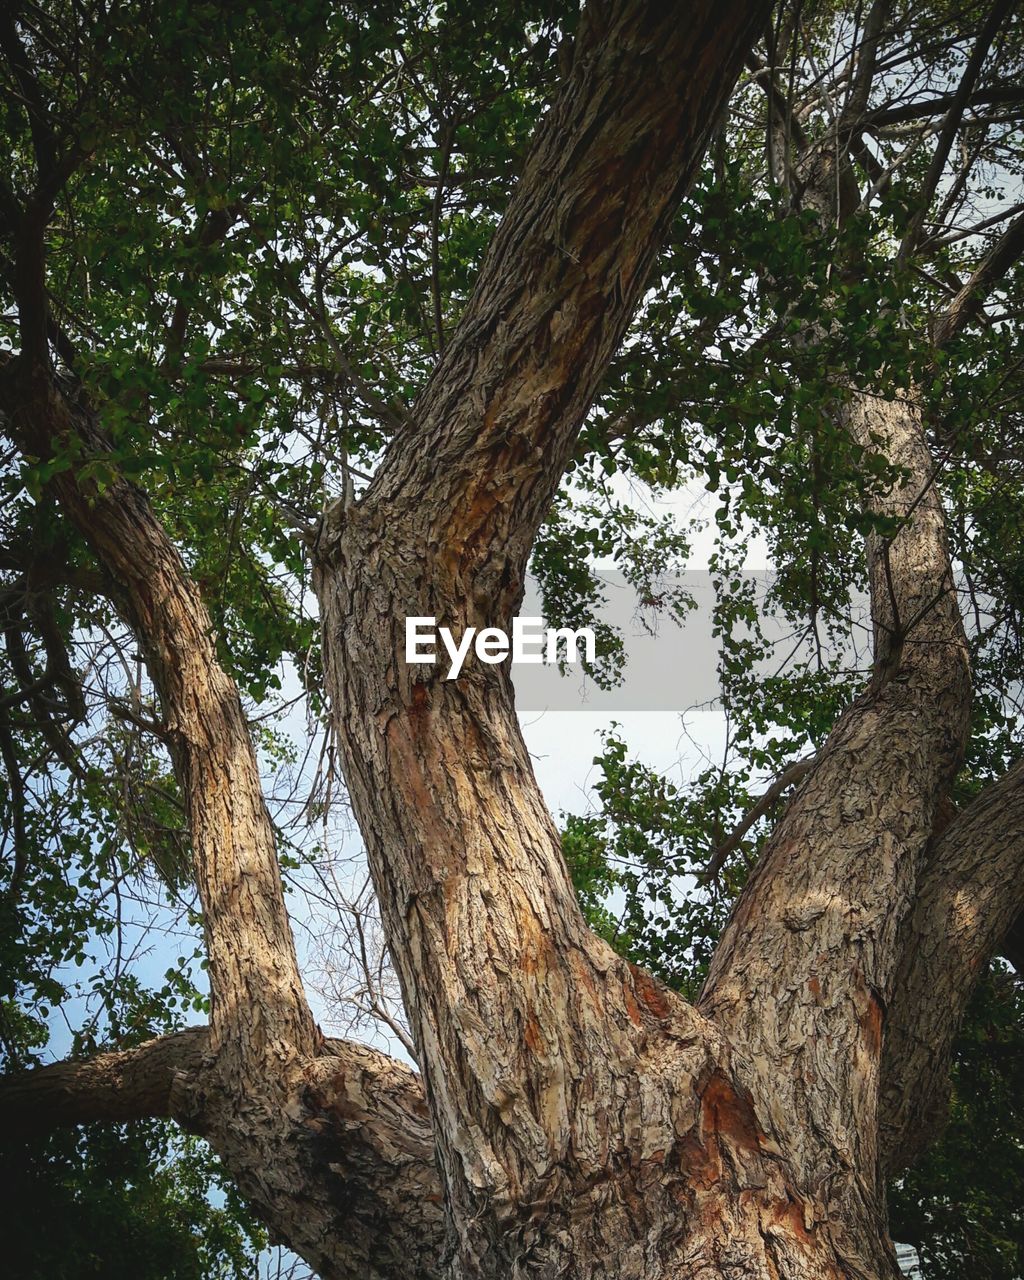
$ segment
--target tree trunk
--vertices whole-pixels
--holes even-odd
[[[633,27],[603,44],[583,42],[561,104],[548,116],[461,326],[414,411],[415,427],[394,442],[369,492],[357,505],[333,510],[321,532],[314,579],[323,618],[327,681],[345,770],[417,1043],[457,1247],[453,1276],[787,1277],[895,1275],[877,1172],[874,1120],[884,1000],[896,962],[899,909],[908,909],[918,854],[961,741],[962,662],[944,591],[914,626],[949,634],[946,654],[907,644],[836,732],[764,874],[741,908],[701,1013],[620,959],[586,929],[519,731],[507,669],[472,666],[454,682],[403,661],[405,617],[430,615],[455,628],[508,625],[521,597],[526,557],[605,361],[635,304],[651,254],[702,140],[679,126],[701,84],[704,39],[671,23],[658,33]],[[893,456],[913,455],[913,477],[894,499],[909,524],[887,553],[908,603],[949,568],[917,414],[908,406],[886,424]],[[901,740],[912,718],[923,717],[920,778],[905,771],[872,788],[868,754]],[[955,658],[948,705],[932,701],[941,658]],[[618,208],[597,197],[628,151],[631,179],[617,179]],[[850,820],[859,822],[863,863],[844,861]],[[835,1089],[816,1089],[834,1052],[846,1053]],[[811,1040],[804,1074],[792,1067],[796,1033]],[[908,809],[891,832],[885,826],[909,780]],[[815,975],[818,952],[836,961],[835,978]],[[860,913],[844,905],[846,893],[865,895]],[[821,851],[821,863],[802,857],[804,840]],[[642,84],[630,59],[644,49]],[[939,726],[955,703],[952,733]],[[770,1029],[755,1032],[766,1005]]]

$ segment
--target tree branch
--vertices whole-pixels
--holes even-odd
[[[6,776],[8,796],[8,827],[13,847],[13,858],[10,879],[5,895],[5,903],[16,905],[30,863],[33,847],[29,839],[26,821],[27,808],[24,782],[12,733],[5,717],[0,712],[0,759],[3,763]]]
[[[164,353],[159,370],[166,375],[173,375],[179,368],[186,340],[190,309],[185,297],[188,286],[195,278],[197,273],[194,265],[182,273],[179,284],[179,293],[164,340]],[[241,214],[241,208],[234,206],[209,211],[198,230],[189,240],[190,249],[202,251],[211,248],[223,241]]]
[[[67,515],[83,534],[112,583],[112,599],[138,639],[163,706],[172,758],[187,802],[196,881],[203,907],[212,994],[211,1029],[215,1049],[224,1049],[243,1078],[255,1063],[313,1050],[318,1039],[304,995],[285,906],[271,823],[262,795],[259,769],[237,689],[218,661],[209,617],[199,592],[144,495],[109,463],[110,446],[80,395],[74,403],[50,374],[20,357],[0,367],[0,424],[27,456],[43,459],[69,453],[77,464],[56,474],[50,484]]]
[[[60,1127],[100,1121],[119,1122],[166,1117],[207,1136],[274,1235],[304,1256],[326,1280],[437,1280],[446,1239],[442,1197],[421,1081],[410,1068],[366,1046],[333,1040],[289,1082],[285,1102],[274,1114],[255,1125],[252,1096],[234,1126],[223,1121],[225,1101],[214,1065],[210,1029],[199,1026],[155,1039],[132,1050],[104,1053],[82,1061],[68,1061],[0,1077],[0,1122],[7,1137],[34,1137]]]
[[[716,950],[700,1007],[748,1057],[756,1086],[770,1073],[780,1145],[794,1154],[802,1181],[848,1191],[856,1204],[865,1188],[850,1184],[846,1170],[874,1171],[878,1162],[877,1106],[886,1071],[882,1057],[888,1007],[897,999],[904,953],[902,930],[916,905],[919,871],[924,866],[937,811],[961,761],[968,728],[971,691],[968,655],[952,580],[943,509],[916,399],[891,400],[855,391],[840,410],[840,424],[854,442],[906,477],[867,499],[870,510],[899,529],[894,537],[869,536],[867,548],[875,638],[874,675],[863,695],[840,718],[818,756],[818,763],[771,837]],[[945,166],[963,111],[1008,6],[998,2],[989,15],[949,110],[926,177],[921,208],[926,211]],[[838,218],[841,193],[832,173],[811,171],[809,197],[820,208],[822,221]],[[924,213],[909,226],[902,252],[917,248]]]
[[[801,782],[814,767],[816,756],[792,762],[747,811],[739,823],[726,839],[715,849],[703,875],[706,880],[714,880],[730,856],[740,845],[745,835],[755,823],[768,814],[773,806],[789,788]]]
[[[881,1157],[892,1172],[911,1163],[932,1140],[945,1117],[952,1046],[971,995],[989,962],[1024,911],[1024,762],[1017,764],[1003,779],[987,787],[938,837],[921,878],[916,904],[905,930],[902,959],[887,1020],[880,1105]]]
[[[878,128],[915,121],[921,119],[929,119],[946,114],[956,101],[956,92],[951,92],[928,99],[879,108],[865,114],[862,125],[866,128]],[[984,105],[1024,103],[1024,88],[1018,85],[1002,85],[978,90],[971,94],[965,104],[967,108]]]
[[[518,726],[507,669],[483,666],[455,682],[403,663],[405,617],[434,614],[453,627],[507,625],[520,600],[528,552],[572,452],[582,420],[640,299],[650,270],[767,6],[732,0],[699,0],[685,15],[653,0],[615,0],[586,7],[570,75],[537,130],[522,177],[488,251],[475,289],[439,363],[359,503],[328,512],[317,551],[314,582],[322,609],[327,677],[344,766],[431,1102],[444,1180],[464,1259],[485,1259],[492,1275],[523,1268],[571,1271],[572,1237],[606,1208],[594,1192],[610,1164],[638,1149],[669,1151],[680,1136],[656,1117],[673,1113],[667,1096],[702,1068],[715,1033],[680,1000],[619,959],[587,930]],[[556,1204],[574,1197],[573,1224],[555,1228]],[[649,1045],[665,1046],[659,1067]]]
[[[28,118],[37,170],[37,184],[21,209],[12,193],[4,195],[5,215],[11,223],[12,237],[16,246],[13,281],[23,353],[26,358],[43,364],[47,362],[49,314],[45,283],[44,235],[58,195],[87,154],[75,143],[71,143],[61,156],[46,102],[17,29],[15,19],[16,9],[5,8],[0,15],[0,48],[12,70]]]
[[[845,140],[861,128],[874,82],[881,36],[892,7],[892,0],[873,0],[865,22],[864,35],[857,50],[857,63],[849,94],[840,119],[839,129],[841,145],[845,145]]]
[[[526,548],[548,506],[590,400],[630,319],[679,201],[691,179],[759,21],[768,8],[765,4],[701,6],[685,33],[661,7],[641,0],[622,0],[589,10],[576,42],[574,75],[541,124],[510,207],[496,232],[463,319],[415,406],[416,431],[404,433],[389,449],[363,504],[369,509],[408,509],[434,490],[439,476],[451,476],[443,505],[452,522],[435,530],[443,545],[495,549],[499,508],[482,494],[501,473],[501,524],[517,526],[515,558],[525,559]],[[686,67],[711,96],[701,102],[684,77]],[[644,76],[659,92],[637,96],[633,76]]]
[[[957,293],[935,325],[932,337],[936,347],[945,346],[980,311],[987,296],[1008,270],[1024,253],[1024,213],[1020,213],[1008,226],[963,286]]]
[[[847,1170],[877,1168],[876,1100],[881,1072],[882,1030],[902,951],[900,927],[913,907],[918,867],[923,859],[937,807],[961,761],[971,704],[967,646],[951,581],[944,516],[917,404],[854,393],[840,411],[839,424],[864,451],[877,452],[905,478],[869,500],[871,511],[900,526],[894,538],[869,537],[868,559],[875,638],[875,674],[861,697],[840,717],[817,757],[817,763],[773,833],[716,949],[700,1005],[755,1065],[754,1071],[771,1073],[758,1087],[775,1091],[779,1144],[792,1153],[808,1185],[828,1185],[870,1214],[871,1182],[850,1182]]]
[[[917,247],[932,198],[938,186],[966,108],[992,44],[1006,16],[1013,9],[1013,0],[996,0],[979,34],[960,81],[947,110],[930,164],[917,197],[917,208],[907,227],[900,246],[899,261],[904,262]]]
[[[954,228],[945,234],[932,238],[932,242],[936,248],[944,247],[978,234],[1008,219],[1012,218],[1024,210],[1024,202],[1020,202],[989,216],[967,227]]]
[[[184,1118],[179,1112],[184,1097],[174,1094],[178,1076],[192,1076],[200,1071],[211,1044],[207,1027],[197,1027],[160,1037],[131,1050],[102,1053],[88,1059],[64,1061],[16,1074],[0,1076],[0,1122],[7,1133],[39,1133],[66,1126],[98,1121],[121,1122],[153,1117]]]
[[[0,49],[12,70],[28,120],[39,177],[42,182],[58,165],[57,143],[50,122],[48,110],[36,80],[26,51],[17,31],[16,16],[18,5],[5,9],[0,21]]]

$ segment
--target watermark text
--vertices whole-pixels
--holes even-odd
[[[517,617],[513,619],[511,636],[498,627],[466,628],[457,641],[449,627],[437,625],[437,618],[430,616],[414,616],[406,618],[405,637],[405,661],[409,664],[433,664],[439,660],[438,639],[450,662],[445,680],[457,679],[472,648],[477,659],[486,664],[497,664],[510,657],[513,664],[574,663],[578,662],[581,643],[586,663],[596,662],[596,639],[592,628],[545,628],[542,617]]]

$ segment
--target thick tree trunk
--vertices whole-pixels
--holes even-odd
[[[878,1174],[877,1105],[884,1015],[900,953],[900,931],[938,802],[960,757],[970,688],[959,620],[949,589],[943,524],[915,409],[865,400],[850,410],[851,430],[867,419],[913,473],[884,506],[907,521],[892,543],[872,548],[880,663],[874,684],[835,730],[812,777],[798,793],[722,945],[700,1014],[614,955],[585,928],[518,730],[506,671],[478,667],[449,682],[402,663],[403,617],[426,614],[476,625],[508,625],[445,583],[435,552],[443,525],[417,547],[391,509],[378,515],[371,502],[350,512],[317,571],[336,714],[352,798],[368,848],[422,1060],[449,1207],[458,1235],[454,1276],[723,1277],[887,1277],[896,1275]],[[416,514],[427,522],[434,512],[424,500]]]
[[[415,429],[396,441],[362,502],[334,510],[322,529],[314,580],[323,615],[327,680],[346,774],[419,1050],[457,1248],[454,1276],[778,1277],[885,1276],[895,1274],[876,1172],[874,1117],[883,1002],[897,958],[893,890],[908,908],[917,856],[961,740],[959,703],[951,735],[936,728],[948,708],[932,705],[934,665],[912,646],[839,730],[808,794],[819,800],[794,821],[822,852],[802,870],[794,835],[746,904],[708,997],[709,1020],[618,958],[585,927],[517,726],[507,669],[476,666],[452,682],[402,661],[405,617],[432,614],[451,627],[507,626],[521,596],[526,556],[600,372],[638,297],[642,275],[703,139],[686,128],[689,104],[707,92],[702,30],[629,12],[630,23],[603,44],[585,35],[566,94],[547,119],[461,327],[415,410]],[[910,566],[940,580],[947,569],[941,519],[923,460],[919,418],[908,409],[888,424],[894,453],[914,453],[913,492],[897,495],[909,526],[891,552],[908,602],[917,592]],[[897,815],[900,776],[873,790],[862,766],[853,787],[847,770],[882,735],[890,747],[923,715],[922,774],[894,831],[871,827],[872,816]],[[846,866],[841,835],[856,800],[865,866]],[[851,1057],[833,1091],[820,1087],[831,1036]],[[941,632],[957,662],[950,706],[964,691],[956,630],[941,602]],[[803,1076],[792,1068],[795,1032],[814,1037],[823,1037]],[[839,966],[833,980],[815,977],[812,942]],[[757,1039],[750,1027],[767,1001],[771,1033]],[[860,915],[830,891],[866,895]],[[747,938],[754,913],[762,919],[763,943]],[[615,174],[614,209],[598,196]],[[742,1051],[735,1064],[718,1019]],[[791,985],[811,983],[794,1003]],[[642,82],[632,59],[643,51]]]

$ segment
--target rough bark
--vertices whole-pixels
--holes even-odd
[[[586,931],[517,731],[506,674],[447,701],[445,725],[430,716],[428,687],[395,680],[393,664],[368,661],[350,733],[353,791],[362,807],[390,929],[428,1069],[434,1123],[459,1239],[458,1273],[659,1276],[679,1269],[678,1203],[700,1204],[677,1159],[683,1139],[739,1191],[736,1172],[761,1159],[749,1106],[729,1082],[719,1038],[694,1012],[618,959]],[[368,654],[380,616],[425,593],[452,619],[479,611],[489,590],[506,619],[520,594],[526,551],[555,487],[596,384],[636,304],[649,266],[765,6],[702,5],[685,26],[662,6],[632,2],[590,8],[567,89],[547,120],[463,323],[419,406],[418,435],[393,448],[346,550],[357,550],[356,581],[337,572],[329,619],[347,607],[340,593],[361,592],[355,640]],[[240,1184],[295,1247],[325,1274],[424,1275],[438,1271],[437,1212],[412,1086],[367,1057],[354,1072],[322,1058],[299,982],[270,830],[237,690],[219,665],[202,600],[141,492],[114,472],[99,486],[79,465],[110,454],[90,409],[53,378],[33,318],[46,312],[41,229],[22,240],[19,285],[25,350],[4,366],[0,398],[8,429],[30,457],[71,459],[50,483],[111,579],[111,593],[139,639],[167,718],[167,737],[186,799],[207,936],[213,1002],[207,1066],[182,1082],[178,1114],[208,1136]],[[743,1241],[711,1230],[728,1256],[760,1265],[789,1228],[785,1179],[769,1169],[755,1178],[761,1210],[747,1213]],[[379,565],[417,556],[430,546],[432,583],[413,568],[416,591],[366,592]],[[351,1132],[378,1129],[394,1113],[391,1141],[351,1142]],[[347,564],[328,528],[321,565]],[[382,740],[391,757],[374,777]]]
[[[1024,765],[1019,763],[1002,779],[989,787],[963,812],[937,830],[918,887],[913,914],[904,931],[903,952],[885,1037],[879,1119],[882,1166],[892,1172],[911,1164],[939,1134],[948,1113],[949,1073],[954,1043],[970,999],[992,956],[1001,948],[1014,964],[1015,944],[1024,916]],[[932,340],[937,349],[951,342],[982,310],[983,304],[1024,251],[1024,217],[1018,216],[1006,227],[933,326]]]
[[[875,674],[867,690],[841,717],[771,838],[719,944],[699,1007],[719,1025],[745,1063],[740,1076],[755,1095],[769,1099],[768,1126],[773,1138],[795,1163],[800,1185],[815,1189],[810,1215],[838,1237],[841,1253],[867,1248],[858,1262],[868,1274],[886,1274],[883,1195],[878,1175],[877,1108],[884,1027],[902,948],[901,925],[913,903],[918,872],[939,804],[961,759],[971,698],[967,649],[950,577],[943,513],[916,405],[855,395],[843,411],[848,428],[858,443],[883,450],[889,463],[906,468],[907,478],[875,504],[879,511],[904,522],[890,542],[873,537],[868,547],[875,639]]]
[[[285,1240],[328,1280],[435,1280],[442,1274],[445,1234],[441,1189],[433,1153],[433,1139],[420,1079],[410,1068],[365,1046],[330,1039],[316,1059],[302,1061],[286,1078],[269,1079],[263,1097],[255,1091],[242,1101],[228,1093],[209,1029],[202,1026],[157,1039],[131,1050],[105,1053],[84,1060],[63,1062],[4,1077],[0,1083],[0,1118],[6,1139],[40,1135],[60,1126],[100,1121],[121,1122],[164,1116],[209,1139],[275,1239]],[[272,1095],[276,1110],[269,1115],[266,1095]]]
[[[126,1119],[144,1114],[168,1115],[205,1135],[267,1223],[325,1276],[435,1277],[443,1231],[431,1140],[418,1079],[399,1064],[359,1047],[336,1044],[326,1058],[301,987],[268,814],[261,793],[257,762],[236,687],[217,661],[210,621],[200,595],[144,495],[109,465],[104,486],[82,479],[79,465],[59,472],[51,484],[67,514],[86,536],[109,580],[109,593],[137,635],[165,712],[165,733],[187,804],[195,876],[203,908],[211,990],[210,1029],[155,1043],[125,1055],[107,1055],[90,1063],[62,1064],[6,1081],[0,1095],[4,1108],[49,1096],[55,1101],[54,1120]],[[0,410],[5,428],[32,457],[49,458],[68,451],[77,462],[109,459],[109,447],[88,407],[72,401],[46,370],[11,360],[0,374]]]
[[[608,951],[585,928],[518,730],[506,670],[475,668],[451,683],[401,662],[404,617],[431,614],[452,627],[506,625],[521,596],[526,555],[603,368],[636,302],[647,266],[704,141],[695,110],[710,124],[723,63],[735,75],[751,15],[728,5],[690,15],[685,29],[657,9],[625,4],[582,38],[570,84],[544,124],[515,199],[488,256],[466,316],[414,411],[414,427],[396,441],[363,501],[331,513],[321,533],[315,579],[323,614],[328,683],[346,772],[422,1062],[458,1250],[453,1273],[468,1276],[804,1276],[890,1274],[892,1264],[877,1213],[865,1224],[874,1241],[853,1243],[822,1225],[831,1202],[813,1181],[812,1161],[796,1169],[768,1134],[769,1088],[754,1096],[738,1083],[716,1027]]]
[[[219,1077],[214,1074],[211,1092],[204,1092],[202,1079],[196,1091],[202,1128],[242,1190],[268,1224],[272,1239],[282,1241],[307,1261],[324,1280],[436,1280],[445,1273],[446,1227],[431,1126],[419,1077],[406,1066],[366,1046],[329,1040],[318,1058],[302,1062],[297,1070],[273,1081],[274,1112],[268,1115],[259,1096],[242,1101],[219,1096]],[[232,1127],[225,1133],[221,1124],[227,1107]]]
[[[892,1171],[910,1164],[930,1142],[945,1120],[949,1089],[949,1069],[954,1042],[968,1001],[993,955],[998,953],[1024,910],[1024,763],[1016,765],[1004,778],[986,788],[974,802],[954,818],[935,843],[922,876],[914,909],[905,929],[905,943],[885,1042],[880,1127],[883,1160]]]
[[[88,1059],[59,1062],[24,1073],[5,1076],[0,1084],[0,1119],[5,1133],[40,1133],[65,1125],[100,1121],[123,1122],[146,1118],[175,1116],[174,1092],[176,1080],[193,1076],[200,1070],[209,1048],[209,1030],[203,1026],[156,1039],[131,1050],[103,1053]]]
[[[209,949],[213,1005],[210,1031],[14,1081],[0,1103],[32,1109],[52,1098],[58,1120],[168,1113],[208,1137],[275,1231],[326,1277],[615,1277],[619,1280],[874,1280],[896,1274],[886,1230],[876,1142],[884,1031],[904,961],[901,926],[910,913],[935,814],[961,756],[970,692],[965,643],[951,586],[942,510],[917,405],[853,393],[842,412],[850,435],[906,472],[874,508],[902,523],[897,535],[868,543],[877,662],[870,686],[837,725],[788,809],[731,921],[697,1010],[615,955],[586,929],[519,731],[506,668],[470,666],[456,683],[402,662],[405,617],[431,614],[453,628],[507,624],[521,600],[526,559],[603,372],[639,300],[648,271],[766,6],[701,0],[681,19],[669,6],[622,0],[588,7],[567,84],[545,119],[458,330],[363,500],[328,513],[316,549],[315,583],[323,613],[327,680],[344,764],[424,1070],[424,1080],[371,1050],[320,1040],[302,994],[270,829],[238,693],[220,665],[201,597],[141,492],[117,475],[103,487],[82,478],[81,462],[107,456],[106,442],[88,407],[60,386],[40,356],[41,259],[20,270],[25,351],[0,372],[0,410],[28,455],[72,458],[51,484],[109,576],[112,595],[138,636],[166,713],[167,736],[187,801]],[[827,217],[845,214],[852,175],[823,154],[794,169],[800,197]],[[933,957],[936,924],[953,910],[938,888],[922,924]],[[973,943],[964,938],[950,962],[969,986]],[[940,1039],[951,1019],[924,1003]],[[867,102],[870,64],[853,100]],[[942,1064],[912,1060],[920,1079]],[[872,6],[876,37],[886,5]]]
[[[210,620],[199,592],[143,493],[108,466],[103,484],[81,477],[84,463],[107,461],[110,448],[89,408],[72,401],[46,368],[23,358],[9,361],[0,374],[0,405],[5,429],[29,456],[44,459],[66,457],[76,464],[57,472],[50,484],[66,513],[85,536],[110,582],[110,594],[138,639],[164,711],[166,737],[187,806],[195,878],[203,909],[211,993],[211,1049],[242,1064],[282,1060],[315,1047],[316,1034],[301,984],[283,896],[271,824],[262,795],[257,761],[237,689],[217,658]]]
[[[886,403],[854,390],[843,413],[843,423],[859,446],[881,449],[888,462],[905,468],[910,479],[875,509],[906,521],[896,540],[870,538],[867,549],[875,630],[875,672],[867,693],[836,726],[811,777],[781,823],[716,955],[702,1010],[713,1014],[734,1041],[733,1022],[743,1025],[755,1075],[763,1076],[788,1040],[796,1083],[777,1092],[782,1144],[791,1151],[793,1119],[809,1108],[815,1133],[810,1158],[824,1161],[814,1175],[829,1186],[872,1178],[864,1203],[879,1202],[877,1158],[889,1168],[912,1157],[935,1133],[953,1041],[977,977],[1020,909],[1017,892],[1004,889],[1008,874],[1020,879],[1021,853],[1013,774],[955,824],[961,845],[928,850],[939,809],[959,761],[970,695],[969,671],[945,544],[943,512],[919,411],[912,401]],[[869,97],[874,47],[888,5],[880,0],[870,11],[855,81],[836,131],[841,147],[813,145],[775,103],[772,154],[791,154],[799,198],[826,225],[844,220],[861,202],[847,148],[856,153]],[[943,346],[969,321],[1024,247],[1019,218],[1008,227],[922,342]],[[811,1004],[848,1004],[846,1035],[841,1011],[831,1008],[823,1021]],[[978,913],[968,923],[965,904],[970,897]],[[786,977],[773,983],[772,968]]]

